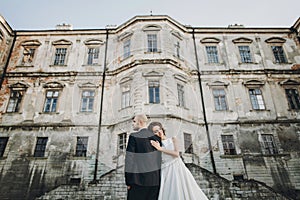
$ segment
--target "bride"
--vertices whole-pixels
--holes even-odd
[[[191,173],[180,158],[178,148],[178,141],[176,137],[168,138],[166,137],[165,132],[160,122],[153,122],[149,124],[148,129],[152,131],[162,139],[162,146],[160,146],[159,142],[152,140],[150,141],[152,146],[156,148],[157,150],[162,152],[161,182],[159,196],[158,200],[206,200],[208,199],[199,187]]]

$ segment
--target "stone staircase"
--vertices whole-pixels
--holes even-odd
[[[253,180],[231,181],[228,180],[210,172],[194,164],[186,164],[194,176],[198,184],[210,200],[236,200],[245,199],[249,200],[253,199],[260,200],[288,200],[293,198],[286,197],[276,192],[271,188],[259,182]],[[76,185],[62,185],[40,197],[36,198],[38,200],[100,200],[122,200],[126,199],[126,189],[124,177],[124,168],[120,166],[120,168],[112,170],[102,175],[98,183],[94,184],[90,184],[84,181]]]

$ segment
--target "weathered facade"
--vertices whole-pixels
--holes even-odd
[[[132,130],[131,119],[136,113],[146,113],[152,121],[158,120],[165,125],[168,136],[177,136],[181,142],[182,156],[185,162],[197,165],[228,180],[253,180],[264,184],[280,194],[293,199],[300,198],[300,69],[300,43],[299,39],[300,19],[290,28],[247,28],[240,25],[232,25],[225,28],[212,28],[184,26],[167,16],[154,16],[136,16],[120,26],[101,29],[74,30],[67,24],[59,25],[55,30],[13,31],[2,17],[0,29],[1,68],[3,72],[0,107],[0,170],[0,199],[34,199],[62,185],[87,185],[93,183],[112,171],[123,168],[126,139]]]

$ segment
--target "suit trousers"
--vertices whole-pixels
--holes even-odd
[[[130,189],[127,192],[127,200],[157,200],[158,198],[160,186],[146,186],[132,185]]]

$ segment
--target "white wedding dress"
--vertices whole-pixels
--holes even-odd
[[[189,170],[182,161],[180,157],[174,157],[164,153],[163,152],[162,156],[161,183],[159,196],[159,200],[206,200],[208,199],[202,191],[196,182],[194,178]],[[163,144],[163,148],[170,150],[174,150],[174,146],[172,137],[162,141]]]

